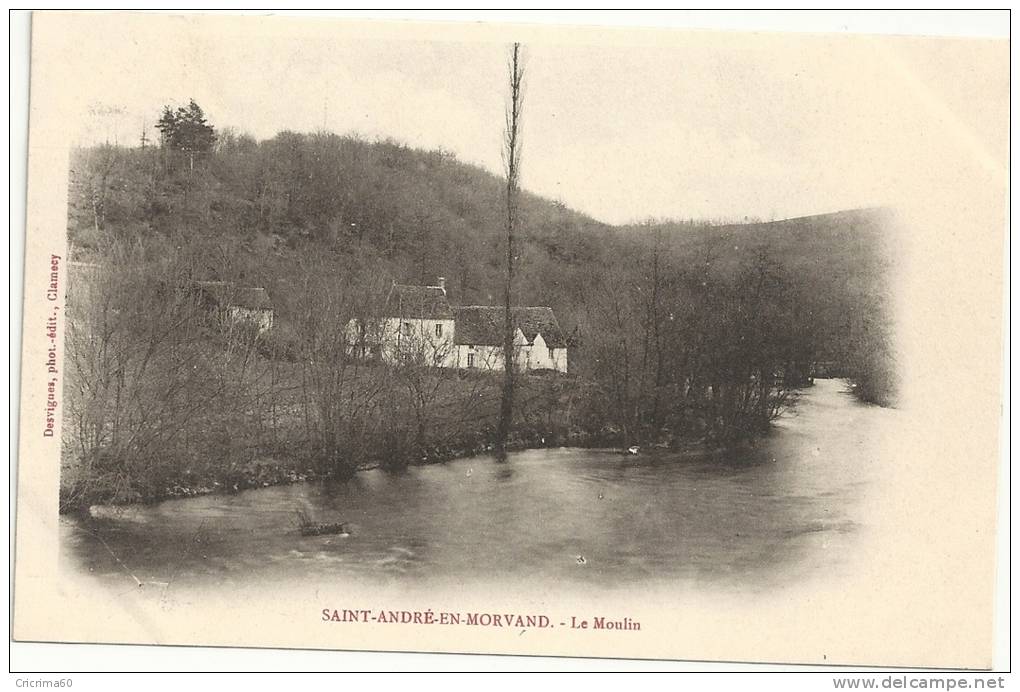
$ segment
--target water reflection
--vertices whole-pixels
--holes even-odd
[[[200,583],[303,578],[371,580],[375,583],[446,581],[576,581],[608,586],[682,579],[763,584],[836,569],[846,559],[860,521],[859,499],[876,466],[875,433],[887,411],[857,404],[838,381],[821,381],[803,395],[795,415],[783,419],[772,434],[751,448],[713,454],[624,456],[610,451],[567,449],[534,450],[511,455],[507,464],[481,457],[394,473],[371,470],[343,483],[297,485],[167,502],[125,511],[118,519],[87,522],[65,521],[61,531],[70,563],[110,582],[134,578]],[[347,521],[351,536],[302,537],[296,530],[298,509],[322,522]]]

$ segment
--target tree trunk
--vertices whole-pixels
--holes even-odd
[[[514,340],[515,331],[512,316],[512,295],[514,268],[514,239],[517,221],[520,144],[518,129],[521,112],[521,90],[523,74],[520,63],[520,44],[514,43],[510,60],[510,102],[507,109],[504,148],[504,158],[506,169],[506,227],[507,237],[506,260],[506,278],[504,294],[504,336],[503,343],[504,365],[504,379],[496,444],[497,458],[505,461],[508,440],[512,429],[515,367]]]

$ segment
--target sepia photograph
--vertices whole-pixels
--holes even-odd
[[[33,14],[22,389],[13,637],[17,640],[976,668],[992,667],[1009,110],[1009,41],[995,39],[372,20],[280,16],[38,12]]]

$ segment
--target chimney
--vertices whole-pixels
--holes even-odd
[[[445,294],[446,292],[445,284],[446,280],[442,275],[437,278],[437,285]]]

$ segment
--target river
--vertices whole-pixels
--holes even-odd
[[[642,454],[635,456],[584,449],[540,449],[513,454],[505,464],[484,456],[413,468],[396,475],[372,469],[343,484],[308,483],[178,500],[128,508],[115,518],[97,521],[65,519],[61,522],[62,564],[114,588],[136,580],[143,583],[228,587],[302,579],[326,583],[365,582],[386,586],[501,582],[509,584],[584,584],[595,589],[699,582],[755,589],[837,573],[852,563],[859,535],[868,526],[866,495],[878,475],[874,439],[891,411],[858,403],[840,380],[817,380],[776,423],[774,431],[751,448],[737,452],[696,455]],[[349,536],[302,537],[297,530],[296,509],[323,521],[348,522]]]

